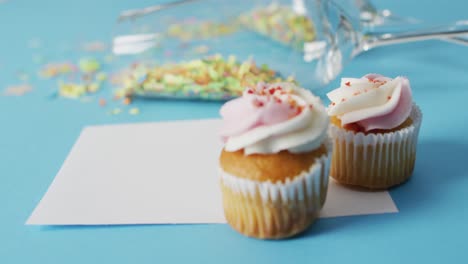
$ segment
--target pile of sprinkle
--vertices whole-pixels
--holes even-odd
[[[242,25],[251,30],[285,45],[289,46],[297,50],[302,51],[304,47],[304,43],[313,41],[316,35],[314,26],[312,20],[306,16],[298,14],[289,6],[285,6],[275,3],[271,3],[270,5],[252,10],[241,15],[239,19]]]
[[[253,60],[239,61],[234,56],[230,56],[226,59],[219,55],[215,55],[201,59],[178,63],[179,64],[166,64],[158,66],[149,66],[142,64],[137,64],[133,65],[127,76],[122,81],[122,88],[117,91],[116,95],[121,96],[137,96],[161,98],[197,99],[210,100],[227,100],[241,95],[245,87],[254,87],[258,82],[273,83],[271,82],[294,81],[294,77],[289,77],[284,79],[266,65],[258,67]]]

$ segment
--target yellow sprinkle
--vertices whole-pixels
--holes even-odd
[[[119,108],[114,108],[111,112],[112,115],[117,115],[121,113],[123,111]]]
[[[101,82],[106,80],[108,76],[107,75],[107,74],[103,72],[99,72],[98,74],[97,72],[96,79],[96,80]]]
[[[138,115],[140,112],[141,111],[137,108],[132,108],[129,110],[129,114],[134,115]]]

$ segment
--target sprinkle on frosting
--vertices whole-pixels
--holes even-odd
[[[325,109],[319,99],[306,90],[289,83],[278,83],[270,84],[260,83],[255,87],[246,89],[241,97],[227,102],[221,109],[220,113],[223,118],[223,126],[221,130],[221,135],[225,142],[225,151],[236,151],[244,148],[244,154],[263,153],[276,153],[282,150],[288,150],[292,152],[306,152],[319,147],[326,135],[328,120]]]
[[[327,94],[331,102],[327,110],[329,115],[338,117],[341,121],[341,125],[358,125],[366,131],[377,129],[391,129],[396,127],[403,123],[409,116],[412,106],[412,96],[409,81],[403,77],[398,77],[393,79],[376,74],[368,74],[359,79],[349,78],[343,78],[341,82],[341,86]]]

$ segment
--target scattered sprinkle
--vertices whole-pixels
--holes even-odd
[[[125,105],[129,105],[131,102],[131,101],[130,97],[125,97],[123,101],[124,106]]]
[[[344,84],[347,86],[351,86],[351,85],[350,81],[349,81]]]
[[[63,97],[70,98],[75,98],[75,99],[85,95],[87,91],[86,86],[81,84],[71,83],[67,83],[59,82],[59,95]]]
[[[121,113],[123,111],[119,108],[114,108],[110,113],[113,115],[117,115]]]
[[[194,50],[196,54],[204,54],[208,53],[209,49],[209,47],[205,45],[201,45],[196,47],[195,48]]]
[[[303,50],[305,43],[314,41],[316,36],[314,26],[312,20],[305,16],[298,15],[290,6],[278,4],[274,2],[267,6],[258,8],[257,8],[242,14],[239,18],[241,24],[251,30],[261,35],[266,36],[278,42],[291,47],[297,50]]]
[[[22,96],[32,91],[33,89],[31,85],[27,84],[22,84],[18,85],[14,85],[6,87],[2,94],[5,96]]]
[[[102,98],[100,99],[99,100],[99,105],[103,107],[104,106],[107,104],[106,100]]]
[[[96,80],[100,82],[102,82],[106,80],[107,80],[108,77],[107,74],[108,73],[100,72],[96,74]]]
[[[138,115],[140,112],[139,108],[132,108],[129,110],[129,114],[134,115]]]
[[[104,58],[104,61],[107,63],[111,63],[113,62],[115,58],[114,55],[110,54],[108,56],[107,54]]]
[[[80,70],[84,73],[93,73],[99,70],[100,69],[100,65],[99,61],[93,58],[81,58],[79,62],[79,66]]]
[[[69,62],[59,62],[57,63],[50,63],[43,66],[39,72],[39,75],[43,78],[52,78],[56,77],[60,75],[64,75],[75,72],[77,67],[73,64]]]
[[[87,42],[82,44],[81,48],[85,51],[90,52],[101,52],[106,50],[107,49],[107,45],[103,42],[99,41],[94,41],[90,42]]]
[[[210,21],[202,21],[204,20],[197,21],[196,18],[189,18],[179,22],[171,24],[168,29],[167,34],[170,37],[179,39],[181,41],[186,42],[194,40],[206,39],[231,34],[237,31],[239,27],[238,21],[229,21],[225,23],[221,23]]]
[[[73,99],[79,98],[85,95],[91,94],[96,92],[100,89],[100,85],[97,83],[84,84],[68,82],[66,83],[60,80],[59,85],[59,90],[58,94],[63,97],[70,98],[75,98]]]

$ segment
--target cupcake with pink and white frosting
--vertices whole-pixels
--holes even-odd
[[[407,180],[412,173],[416,156],[416,148],[418,135],[422,117],[420,110],[413,101],[410,83],[408,79],[400,76],[393,79],[377,74],[369,74],[359,78],[343,78],[340,87],[328,93],[327,96],[331,102],[327,110],[331,123],[330,133],[334,141],[334,148],[331,169],[331,176],[340,183],[375,189],[385,189],[399,184]]]
[[[246,88],[242,96],[226,103],[220,110],[223,122],[220,134],[224,142],[219,161],[219,169],[224,211],[227,222],[237,231],[248,236],[266,239],[278,239],[292,236],[305,230],[317,217],[325,201],[328,186],[329,162],[332,148],[328,135],[329,119],[325,108],[320,99],[307,90],[299,87],[292,83],[260,83],[255,87]]]

